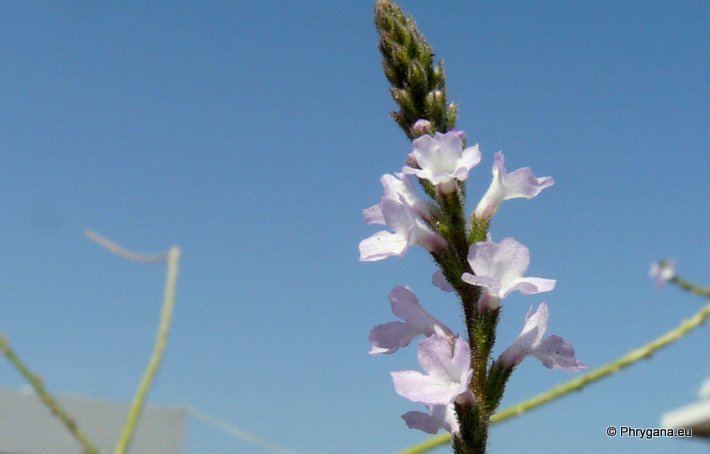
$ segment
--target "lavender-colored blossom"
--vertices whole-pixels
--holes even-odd
[[[419,363],[426,374],[416,371],[403,371],[391,373],[396,391],[400,395],[412,401],[428,405],[447,405],[455,400],[458,396],[467,392],[472,375],[472,371],[470,367],[470,350],[468,344],[458,337],[453,344],[453,349],[449,338],[440,336],[435,334],[421,341],[419,345],[418,354]]]
[[[393,353],[402,347],[409,345],[413,338],[421,334],[425,336],[437,335],[453,339],[453,334],[450,329],[426,312],[422,307],[413,291],[405,286],[395,286],[389,295],[392,312],[404,322],[396,321],[382,324],[373,328],[369,337],[372,347],[369,353],[372,355],[387,354]]]
[[[426,413],[418,411],[411,411],[402,415],[402,417],[410,429],[417,429],[429,434],[436,434],[440,429],[444,429],[453,434],[459,434],[459,425],[456,414],[454,404],[452,403],[446,405],[427,405],[431,413]]]
[[[382,185],[384,189],[384,197],[403,204],[412,209],[413,212],[419,216],[425,218],[429,216],[432,208],[430,204],[420,199],[417,194],[412,180],[413,176],[396,173],[394,175],[388,174],[383,175],[380,179]],[[363,214],[367,224],[386,224],[380,203],[364,210]]]
[[[512,238],[505,238],[498,244],[490,241],[475,243],[470,246],[468,256],[468,261],[475,275],[468,273],[463,273],[462,280],[470,284],[484,287],[489,296],[488,304],[493,308],[497,307],[500,301],[513,291],[517,290],[524,294],[534,294],[549,291],[555,288],[556,280],[533,277],[522,277],[529,265],[529,249]]]
[[[555,335],[542,339],[547,330],[548,318],[548,309],[546,303],[541,303],[535,313],[531,315],[532,307],[527,313],[524,326],[522,331],[514,343],[504,351],[499,359],[505,367],[513,367],[517,365],[528,355],[538,358],[546,368],[560,368],[572,372],[578,371],[587,368],[585,364],[576,360],[574,347],[560,337]]]
[[[399,202],[383,196],[380,206],[385,224],[395,232],[381,231],[360,242],[359,247],[361,261],[377,261],[392,256],[403,256],[411,245],[417,244],[431,252],[439,250],[446,247],[446,241],[420,220],[416,216],[410,207],[405,204],[401,196]]]
[[[675,264],[673,260],[661,260],[661,261],[652,263],[650,267],[649,272],[650,277],[654,279],[657,287],[662,287],[669,281],[674,278],[676,274],[675,269]]]
[[[503,201],[515,198],[521,198],[530,199],[536,196],[544,189],[554,184],[554,179],[551,177],[535,177],[531,169],[528,167],[518,169],[508,174],[505,168],[505,162],[503,152],[498,152],[495,156],[492,168],[493,179],[487,191],[480,201],[474,213],[477,218],[491,218],[495,213]]]
[[[413,174],[421,178],[428,180],[443,192],[452,192],[456,189],[455,180],[465,181],[470,170],[480,162],[481,156],[478,145],[464,149],[462,139],[457,132],[451,131],[444,134],[438,132],[433,136],[425,135],[418,138],[413,141],[414,148],[412,152],[418,168],[407,166],[403,167],[402,172],[406,174]]]

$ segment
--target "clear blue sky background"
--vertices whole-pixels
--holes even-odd
[[[387,453],[427,438],[406,428],[399,415],[418,407],[395,394],[388,371],[417,368],[414,347],[390,357],[367,357],[370,327],[392,319],[386,295],[395,284],[411,285],[427,309],[458,331],[463,328],[456,300],[430,285],[433,264],[421,250],[379,263],[359,263],[357,243],[378,229],[364,225],[360,211],[380,200],[379,175],[399,170],[410,145],[386,114],[394,108],[380,67],[370,1],[316,2],[30,2],[0,3],[0,329],[53,390],[129,401],[151,349],[162,296],[165,267],[124,262],[81,237],[83,228],[93,229],[136,251],[157,252],[179,244],[184,250],[171,346],[150,399],[153,404],[193,406],[301,453]],[[595,368],[677,325],[704,303],[673,288],[656,289],[647,276],[648,263],[663,256],[676,258],[680,274],[708,284],[710,96],[708,2],[439,2],[402,0],[440,56],[445,59],[450,98],[460,104],[459,128],[482,147],[484,161],[469,177],[470,210],[488,185],[493,153],[504,149],[510,170],[528,165],[539,175],[554,175],[557,184],[535,200],[506,202],[492,224],[494,239],[513,236],[532,250],[531,275],[558,279],[554,293],[506,299],[497,348],[498,353],[519,333],[527,307],[545,301],[550,305],[550,331],[572,341],[581,359]],[[605,426],[658,427],[660,414],[696,400],[696,390],[710,371],[710,327],[705,327],[645,363],[491,431],[491,452],[680,452],[705,453],[705,446],[691,441],[607,439]],[[503,407],[574,377],[528,359],[511,379]],[[265,452],[192,421],[187,438],[187,453]],[[0,368],[0,385],[21,387],[19,375],[7,364]]]

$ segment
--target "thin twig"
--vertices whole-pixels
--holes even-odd
[[[0,348],[4,355],[20,374],[26,379],[40,399],[61,422],[76,440],[82,445],[83,449],[86,454],[97,454],[100,452],[84,433],[79,428],[74,418],[67,413],[61,406],[57,400],[46,390],[41,379],[35,374],[31,372],[21,359],[17,356],[4,336],[0,336]]]
[[[141,263],[161,263],[167,260],[168,255],[167,253],[159,254],[147,254],[137,253],[124,248],[99,234],[91,230],[88,229],[83,232],[85,236],[92,241],[113,253],[125,259]]]
[[[700,297],[706,297],[710,298],[710,288],[702,287],[698,285],[692,283],[678,276],[673,276],[669,282],[690,293]]]

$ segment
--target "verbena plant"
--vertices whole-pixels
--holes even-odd
[[[401,415],[408,427],[434,434],[443,429],[450,434],[406,452],[419,452],[451,440],[454,453],[486,453],[489,425],[560,396],[631,364],[689,331],[687,325],[616,361],[511,411],[496,413],[508,382],[516,367],[528,356],[536,358],[547,368],[577,372],[587,368],[576,356],[573,346],[558,335],[545,336],[548,328],[548,306],[543,302],[526,314],[520,336],[497,357],[492,356],[503,299],[515,291],[528,295],[552,291],[556,280],[525,276],[530,258],[528,248],[511,237],[494,242],[489,231],[492,220],[503,202],[515,198],[532,199],[554,184],[553,177],[536,177],[528,167],[507,172],[503,152],[494,155],[491,184],[469,217],[466,212],[466,181],[470,170],[481,161],[479,145],[468,146],[466,133],[456,128],[457,106],[448,100],[442,61],[435,62],[433,49],[418,30],[414,21],[391,0],[378,0],[375,9],[375,24],[380,36],[379,46],[385,75],[390,84],[390,94],[400,109],[390,114],[413,145],[399,172],[381,176],[384,194],[378,204],[364,210],[366,223],[384,225],[389,229],[380,231],[359,243],[360,261],[378,261],[394,256],[403,256],[412,245],[422,247],[430,254],[438,269],[431,278],[432,284],[444,291],[453,293],[462,307],[465,331],[461,336],[426,312],[410,288],[398,285],[388,294],[393,313],[401,320],[375,326],[370,333],[371,355],[393,354],[419,337],[417,357],[423,371],[392,371],[395,390],[400,395],[424,407],[422,411],[411,411]],[[652,272],[661,279],[681,283],[668,263],[661,263]],[[708,316],[709,307],[697,315],[695,321],[699,324]]]
[[[363,211],[366,222],[388,227],[360,242],[360,260],[377,261],[393,256],[403,256],[412,245],[428,250],[438,268],[430,281],[441,290],[454,294],[462,308],[465,330],[461,336],[426,312],[411,289],[397,284],[388,296],[394,313],[400,320],[378,325],[370,332],[371,355],[392,354],[418,338],[417,357],[424,372],[404,371],[391,373],[398,394],[418,404],[422,408],[401,415],[408,427],[435,434],[442,429],[447,433],[401,452],[411,454],[423,452],[450,442],[455,453],[486,453],[489,426],[521,414],[624,369],[676,341],[705,322],[710,315],[710,303],[674,329],[626,355],[551,390],[506,409],[498,410],[507,384],[517,365],[530,355],[549,368],[577,372],[587,368],[577,359],[572,345],[557,335],[546,336],[549,307],[543,302],[527,313],[519,337],[497,357],[492,356],[503,299],[515,291],[528,295],[552,291],[556,282],[552,279],[524,276],[530,260],[529,249],[511,237],[494,242],[489,232],[491,222],[503,201],[514,198],[532,199],[554,184],[553,177],[536,177],[528,167],[507,172],[502,151],[493,156],[492,181],[470,216],[466,214],[466,182],[469,171],[482,160],[478,145],[470,146],[463,131],[456,129],[457,106],[447,100],[443,63],[434,61],[434,52],[414,23],[392,0],[377,0],[374,21],[380,36],[379,47],[391,94],[400,109],[391,115],[413,145],[400,171],[380,178],[385,192],[379,203]],[[129,251],[90,230],[86,236],[121,257],[143,263],[167,263],[165,294],[154,350],[139,384],[114,453],[123,454],[129,449],[148,394],[165,352],[175,299],[180,249],[174,246],[166,254],[146,255]],[[76,439],[85,453],[95,454],[101,452],[5,339],[0,335],[0,351],[34,389],[40,399]],[[696,296],[710,299],[710,291],[678,276],[671,262],[661,261],[652,265],[651,274],[659,284],[671,283]]]

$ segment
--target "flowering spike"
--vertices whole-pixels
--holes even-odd
[[[410,140],[417,137],[412,127],[418,119],[425,119],[431,122],[434,131],[444,132],[455,126],[457,113],[454,105],[447,103],[443,65],[440,61],[434,66],[434,51],[417,28],[413,19],[405,15],[398,5],[389,0],[377,0],[375,8],[375,25],[380,37],[379,46],[384,72],[392,87],[391,94],[401,109],[391,114]]]

